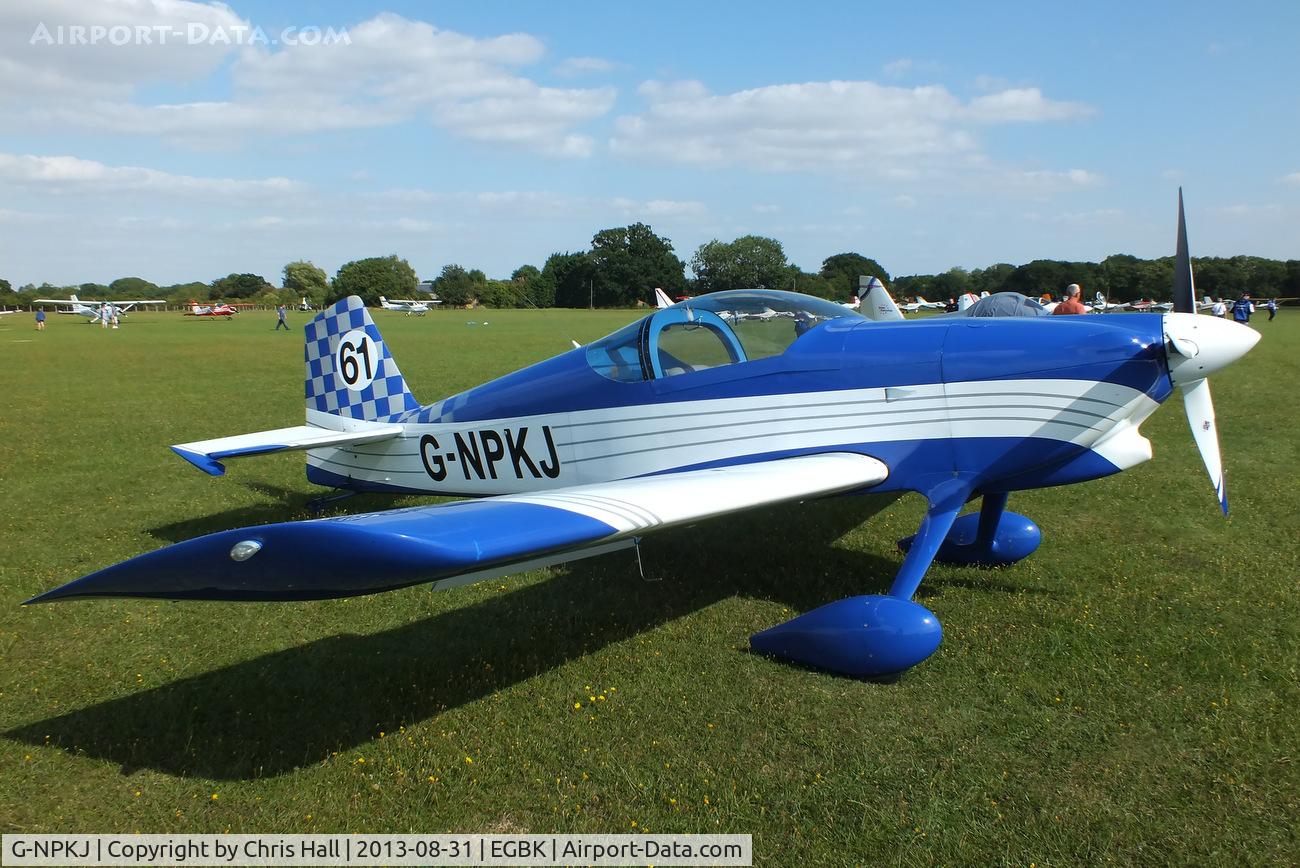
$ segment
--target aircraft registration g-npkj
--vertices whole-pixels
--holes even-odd
[[[226,458],[305,449],[308,480],[344,490],[475,496],[482,499],[236,529],[196,538],[111,566],[50,591],[30,602],[90,597],[288,601],[368,594],[426,582],[440,588],[613,551],[657,530],[773,503],[868,492],[916,491],[929,505],[888,592],[835,601],[752,636],[755,651],[862,678],[896,674],[926,659],[939,645],[942,631],[934,615],[912,599],[931,561],[986,565],[1011,564],[1036,550],[1041,533],[1031,520],[1006,510],[1010,492],[1095,480],[1153,457],[1139,427],[1178,387],[1224,513],[1227,503],[1207,377],[1245,354],[1259,338],[1250,327],[1195,313],[1180,203],[1179,311],[1162,315],[961,317],[875,322],[831,301],[766,289],[713,293],[660,309],[604,338],[425,407],[416,400],[360,298],[346,297],[305,326],[306,426],[177,445],[172,449],[209,474],[221,475]],[[759,319],[723,315],[758,308],[783,315]],[[964,504],[981,496],[979,511],[959,516]]]

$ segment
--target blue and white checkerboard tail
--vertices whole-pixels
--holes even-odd
[[[372,421],[389,421],[420,406],[403,377],[361,299],[350,295],[316,316],[305,328],[305,396],[307,409],[353,419]]]

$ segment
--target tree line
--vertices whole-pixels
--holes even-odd
[[[429,283],[433,292],[447,305],[481,304],[492,307],[627,307],[650,303],[656,286],[673,297],[742,288],[786,289],[835,300],[846,300],[856,292],[860,276],[876,276],[890,286],[895,297],[920,295],[933,300],[945,300],[969,292],[1017,291],[1029,296],[1058,295],[1069,283],[1080,283],[1087,297],[1099,291],[1114,301],[1169,300],[1173,276],[1173,257],[1148,260],[1119,253],[1096,263],[1039,259],[1019,266],[1003,263],[972,270],[954,268],[939,274],[903,276],[892,282],[889,273],[874,259],[855,252],[838,253],[824,259],[818,272],[807,272],[789,261],[779,240],[751,234],[726,242],[714,239],[699,246],[688,262],[677,256],[670,240],[640,222],[595,233],[587,250],[552,253],[541,266],[522,264],[506,279],[489,279],[483,271],[449,263]],[[340,267],[332,279],[312,262],[300,260],[285,264],[278,288],[258,274],[234,273],[210,281],[159,286],[139,277],[122,277],[108,284],[86,283],[73,286],[26,285],[16,289],[0,277],[0,303],[25,305],[35,298],[77,293],[87,298],[160,298],[170,303],[223,300],[297,304],[302,297],[317,308],[353,294],[374,306],[380,298],[412,298],[419,291],[420,281],[408,261],[394,254],[355,260]],[[1253,256],[1193,259],[1198,294],[1231,297],[1248,290],[1257,297],[1300,297],[1300,260],[1281,261]]]

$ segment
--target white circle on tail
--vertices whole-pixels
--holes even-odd
[[[377,373],[380,361],[377,343],[364,329],[353,329],[341,337],[334,353],[333,361],[335,374],[350,391],[362,391],[371,384]]]

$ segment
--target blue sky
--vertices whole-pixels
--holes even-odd
[[[396,252],[429,278],[451,261],[502,277],[557,250],[582,250],[598,230],[642,220],[670,239],[684,260],[703,242],[755,232],[781,239],[792,261],[810,271],[835,252],[860,251],[897,275],[1047,258],[1098,260],[1113,252],[1153,257],[1172,253],[1176,188],[1185,187],[1193,254],[1300,257],[1300,64],[1300,3],[1104,3],[1052,9],[1047,4],[745,3],[231,3],[59,0],[7,0],[0,13],[0,276],[13,282],[79,283],[133,274],[164,284],[252,270],[276,281],[285,262],[307,257],[332,273],[348,259]],[[278,42],[313,27],[347,31],[347,41],[332,45],[271,44],[246,37],[254,31]]]

